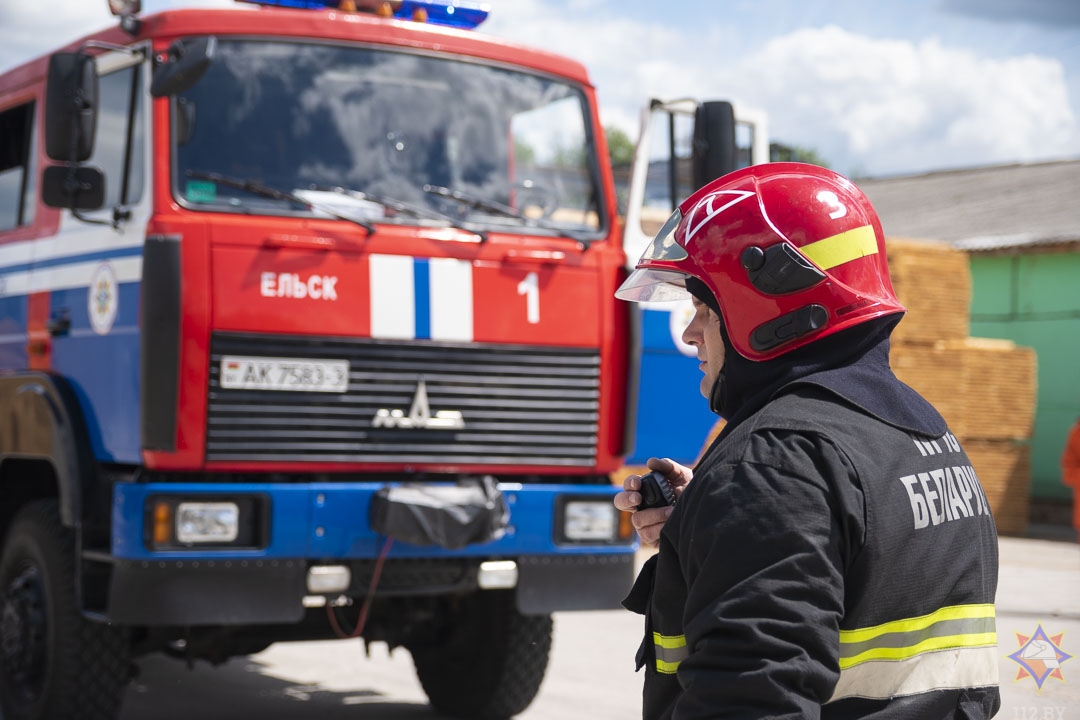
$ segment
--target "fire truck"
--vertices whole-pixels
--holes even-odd
[[[629,522],[613,508],[611,476],[634,445],[640,318],[612,296],[626,272],[627,254],[594,88],[580,63],[475,32],[487,7],[462,1],[263,0],[215,10],[172,10],[141,17],[137,0],[109,0],[118,24],[0,75],[0,696],[4,718],[116,717],[136,658],[152,652],[217,663],[282,642],[353,636],[409,650],[429,702],[441,712],[464,718],[506,718],[525,709],[538,691],[549,657],[553,612],[615,608],[631,583],[637,542]],[[688,110],[655,102],[649,111],[691,123],[666,166],[643,155],[642,165],[668,178],[672,197],[732,168],[735,144],[734,110],[726,103],[695,103]]]

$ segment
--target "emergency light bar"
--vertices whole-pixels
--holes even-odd
[[[483,22],[489,14],[490,6],[486,3],[474,2],[470,0],[401,0],[383,2],[368,0],[236,0],[259,5],[303,9],[338,9],[344,11],[363,11],[374,12],[381,15],[386,12],[396,19],[425,21],[430,23],[465,29],[473,29]]]

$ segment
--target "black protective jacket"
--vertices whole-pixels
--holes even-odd
[[[997,580],[997,536],[987,501],[966,454],[949,431],[937,437],[917,434],[888,423],[821,387],[805,384],[788,387],[720,438],[707,452],[661,533],[658,554],[646,564],[625,605],[646,615],[646,635],[638,654],[638,668],[645,667],[644,718],[656,718],[893,718],[897,719],[990,718],[999,708],[994,602]]]

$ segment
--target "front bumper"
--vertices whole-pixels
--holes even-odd
[[[314,564],[348,564],[354,580],[347,593],[356,597],[367,593],[367,579],[384,540],[368,527],[368,509],[372,495],[385,485],[378,483],[271,484],[267,483],[134,483],[115,486],[112,519],[112,568],[107,616],[115,623],[138,625],[230,625],[298,622],[303,617],[308,567]],[[451,551],[436,547],[393,543],[376,594],[381,595],[439,595],[477,590],[476,571],[483,560],[514,560],[518,566],[517,601],[525,614],[546,614],[557,611],[617,608],[633,580],[635,540],[629,539],[593,544],[561,542],[560,513],[567,498],[609,500],[618,489],[608,486],[503,484],[499,487],[510,509],[510,526],[500,539]],[[159,496],[181,497],[207,502],[229,497],[260,497],[265,511],[260,547],[189,547],[160,550],[152,549],[148,501]]]

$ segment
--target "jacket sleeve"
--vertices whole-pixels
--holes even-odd
[[[863,543],[865,528],[864,499],[852,466],[837,448],[820,436],[786,431],[757,431],[739,463],[710,467],[703,478],[696,478],[679,503],[687,503],[688,516],[676,540],[687,589],[683,623],[689,655],[679,666],[678,678],[683,690],[672,715],[677,720],[704,718],[819,718],[821,705],[829,699],[838,679],[839,628],[844,609],[844,573]]]

